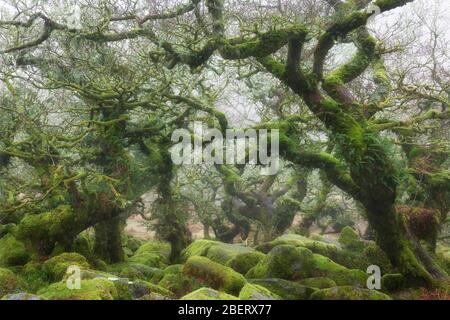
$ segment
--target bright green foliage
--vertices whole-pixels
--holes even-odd
[[[186,262],[183,269],[183,273],[196,279],[201,283],[212,288],[232,294],[238,295],[242,287],[245,285],[246,281],[243,276],[232,269],[212,261],[208,258],[197,256],[193,256]]]
[[[274,294],[264,287],[254,284],[247,283],[242,289],[238,297],[242,300],[279,300],[281,299],[278,295]]]
[[[350,286],[341,286],[317,291],[311,295],[311,300],[392,300],[389,296],[383,293],[373,290],[357,288]]]

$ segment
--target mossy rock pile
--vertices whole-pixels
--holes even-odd
[[[200,283],[206,286],[237,296],[242,288],[247,283],[243,276],[232,269],[215,262],[205,257],[197,256],[193,256],[186,262],[183,268],[183,274],[196,279]]]
[[[263,260],[262,260],[246,274],[246,278],[279,278],[287,280],[299,280],[314,277],[327,277],[333,280],[339,285],[352,285],[361,286],[365,284],[367,276],[362,270],[349,269],[332,261],[332,260],[324,256],[318,254],[314,254],[308,249],[301,247],[297,247],[290,245],[279,245],[272,249]]]
[[[290,245],[298,247],[302,247],[306,248],[310,250],[314,253],[317,253],[328,257],[333,258],[338,255],[339,247],[334,244],[321,241],[315,240],[296,234],[287,234],[279,237],[274,240],[260,245],[255,248],[260,252],[267,253],[277,246],[282,245]]]
[[[38,295],[45,299],[52,300],[113,300],[118,298],[118,292],[113,282],[102,278],[97,278],[89,280],[81,280],[80,289],[69,289],[65,281],[55,283],[46,288],[39,291]]]
[[[312,300],[392,300],[389,296],[381,292],[374,290],[365,289],[352,287],[353,286],[341,286],[332,288],[319,290],[312,294],[311,297]]]

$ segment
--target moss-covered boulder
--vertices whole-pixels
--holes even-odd
[[[263,253],[256,251],[253,252],[243,253],[237,255],[229,260],[225,265],[230,267],[234,270],[244,275],[252,268],[258,264],[265,256]]]
[[[313,292],[315,292],[317,289],[305,286],[298,283],[281,279],[250,279],[248,283],[261,286],[280,297],[284,300],[305,300],[309,298]]]
[[[319,290],[312,294],[311,297],[312,300],[392,300],[389,296],[381,292],[374,290],[365,289],[357,288],[350,286],[341,286],[332,288]]]
[[[167,266],[167,264],[163,261],[163,257],[155,253],[145,252],[141,253],[137,253],[129,258],[128,261],[129,263],[145,265],[146,266],[156,268],[163,268]]]
[[[151,293],[146,295],[145,295],[137,299],[138,300],[171,300],[171,298],[157,293]]]
[[[403,275],[401,274],[387,274],[382,276],[381,283],[381,288],[386,291],[392,292],[401,290],[405,285],[405,279]]]
[[[72,251],[78,253],[83,256],[89,259],[89,258],[94,257],[93,251],[94,239],[93,237],[86,232],[81,232],[76,238],[73,243],[72,247]]]
[[[3,267],[22,265],[26,264],[30,258],[28,253],[23,243],[19,241],[11,234],[8,234],[1,238],[0,239],[0,266]]]
[[[122,241],[124,250],[128,250],[131,254],[131,255],[135,254],[138,249],[143,245],[143,241],[133,236],[124,234],[122,237]],[[170,245],[169,247],[169,252],[170,250]]]
[[[313,254],[309,249],[302,247],[297,247],[290,245],[280,245],[275,247],[253,268],[246,274],[246,278],[279,278],[287,280],[297,280],[314,277],[327,277],[333,280],[339,285],[353,285],[360,286],[365,285],[367,276],[364,272],[354,269],[349,269],[332,261],[332,260],[324,256],[317,254]]]
[[[118,292],[113,282],[103,278],[97,278],[89,280],[81,280],[80,289],[69,289],[66,282],[64,281],[51,284],[50,286],[39,291],[38,295],[47,300],[113,300],[118,297]]]
[[[49,259],[43,263],[42,268],[43,272],[47,274],[49,280],[53,282],[61,281],[65,275],[67,271],[70,266],[77,266],[83,269],[89,269],[90,266],[85,257],[77,253],[63,253],[57,256],[53,257]]]
[[[336,282],[333,280],[329,278],[325,277],[314,277],[310,278],[307,278],[297,281],[299,284],[310,287],[321,289],[329,288],[337,286]]]
[[[202,287],[200,282],[194,278],[183,273],[183,265],[172,265],[164,269],[164,274],[160,281],[159,281],[158,285],[172,292],[176,298],[182,297],[188,293],[196,290]]]
[[[339,242],[345,249],[356,251],[362,251],[364,248],[364,243],[359,237],[359,236],[355,230],[349,226],[345,226],[340,233]]]
[[[131,281],[124,279],[119,279],[113,282],[117,290],[117,295],[116,300],[135,300],[152,293],[158,294],[169,298],[173,296],[172,292],[160,286],[147,282],[139,280]]]
[[[48,275],[44,271],[41,263],[34,261],[29,261],[22,269],[20,275],[23,280],[24,284],[26,284],[26,291],[31,292],[36,292],[40,289],[46,287],[50,284]]]
[[[220,292],[210,288],[201,288],[182,297],[180,300],[240,300],[237,297],[223,292]]]
[[[11,270],[3,268],[0,268],[0,297],[2,297],[7,294],[19,292],[22,287],[22,282],[19,277],[14,274]]]
[[[161,269],[152,267],[138,263],[122,262],[124,263],[119,263],[111,265],[107,267],[107,271],[114,274],[118,275],[122,278],[137,279],[149,281],[154,282],[153,279],[157,279],[156,283],[162,278],[164,273]]]
[[[364,272],[360,270],[354,269],[349,269],[341,265],[334,262],[330,259],[326,257],[316,254],[314,254],[315,265],[312,277],[327,277],[335,281],[337,285],[342,286],[346,285],[357,286],[365,286],[368,275]]]
[[[186,262],[183,268],[183,273],[194,278],[201,283],[209,287],[235,295],[238,295],[243,286],[245,285],[246,281],[243,276],[232,269],[215,262],[205,257],[197,256],[193,256]]]
[[[333,259],[338,254],[339,248],[334,244],[316,240],[312,239],[296,234],[286,234],[281,236],[270,242],[265,243],[260,245],[255,248],[260,252],[267,253],[277,246],[282,245],[290,245],[298,247],[303,247],[308,249],[315,253],[323,255],[329,257]]]
[[[169,259],[171,252],[171,248],[170,244],[166,242],[156,241],[151,241],[143,244],[135,251],[135,255],[148,254],[153,254],[159,256],[161,261],[165,264],[169,264]]]
[[[308,249],[301,247],[297,247],[290,245],[280,245],[275,247],[253,268],[246,274],[246,278],[278,278],[290,280],[310,277],[312,275],[314,266],[314,260],[313,253]]]
[[[239,299],[244,300],[281,300],[281,297],[271,292],[266,288],[260,285],[247,283],[242,289],[239,295]]]
[[[9,294],[5,295],[1,300],[44,300],[43,298],[37,295],[23,292],[19,292],[21,293]]]
[[[225,265],[228,261],[240,254],[254,252],[255,250],[251,248],[236,244],[232,244],[224,243],[218,241],[208,240],[197,240],[185,249],[182,253],[182,258],[186,260],[191,257],[196,256],[202,256],[206,257],[215,262],[220,263]]]

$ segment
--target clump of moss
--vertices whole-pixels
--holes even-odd
[[[229,260],[225,265],[230,267],[234,270],[244,275],[252,268],[258,264],[265,256],[263,253],[255,251],[256,252],[251,252],[239,254]]]
[[[23,265],[27,263],[29,259],[29,255],[23,243],[19,241],[11,234],[7,234],[7,235],[0,239],[0,266],[6,267],[10,266],[14,266]]]
[[[317,240],[315,240],[296,234],[287,234],[281,236],[270,242],[265,243],[256,247],[257,250],[262,252],[267,253],[275,247],[281,245],[286,244],[295,246],[300,247],[304,247],[312,251],[312,252],[327,256],[331,258],[336,255],[338,251],[338,247],[336,245]]]
[[[42,270],[47,274],[48,278],[51,282],[56,282],[61,280],[65,275],[69,267],[74,265],[78,266],[82,269],[89,269],[90,266],[85,257],[77,253],[63,253],[51,258],[44,262],[42,266]]]
[[[161,269],[147,266],[139,263],[135,263],[123,262],[124,263],[119,263],[108,266],[107,271],[116,274],[124,278],[146,280],[154,282],[153,279],[157,278],[159,282],[159,279],[165,274]]]
[[[357,288],[350,286],[341,286],[332,288],[319,290],[312,294],[311,297],[312,300],[392,300],[389,296],[383,293],[373,290]]]
[[[159,257],[159,261],[163,263],[164,264],[169,264],[169,259],[171,252],[171,247],[169,243],[165,242],[155,241],[150,241],[152,242],[147,242],[143,244],[138,248],[136,250],[134,256],[140,256],[145,255],[149,256],[152,255],[157,256]],[[130,248],[132,251],[131,247]]]
[[[274,294],[275,294],[285,300],[305,300],[309,298],[311,294],[317,290],[317,289],[299,284],[300,283],[285,280],[281,279],[252,279],[248,281],[252,284],[261,286],[267,289]]]
[[[339,285],[355,285],[360,286],[365,284],[367,276],[364,272],[354,269],[349,269],[339,264],[324,256],[318,254],[314,254],[308,249],[301,247],[296,247],[289,245],[280,245],[271,250],[263,260],[262,260],[246,274],[246,278],[279,278],[289,280],[296,280],[314,277],[327,277],[333,280]]]
[[[382,277],[381,281],[381,285],[382,289],[391,292],[397,291],[403,288],[405,284],[405,279],[402,274],[387,274]]]
[[[220,292],[210,288],[201,288],[182,297],[180,300],[239,300],[238,298],[232,295],[222,292]]]
[[[41,262],[30,261],[22,268],[21,275],[26,285],[27,291],[33,293],[37,292],[40,289],[49,285],[48,275],[43,271]]]
[[[307,278],[297,281],[298,283],[303,285],[306,286],[321,289],[329,288],[337,286],[336,282],[333,280],[329,278],[325,277],[310,277],[312,278]]]
[[[116,300],[133,300],[138,299],[146,295],[153,293],[161,295],[166,297],[170,297],[173,295],[172,292],[160,286],[147,282],[139,280],[131,281],[124,279],[120,279],[113,282],[117,290],[117,295]]]
[[[231,294],[238,295],[242,287],[245,285],[246,281],[243,276],[232,269],[212,261],[205,257],[193,256],[186,262],[183,268],[183,273],[196,279],[201,283],[211,287]]]
[[[354,269],[349,269],[341,265],[334,262],[330,259],[326,257],[316,254],[314,254],[315,266],[314,271],[312,276],[317,277],[327,277],[335,281],[337,285],[365,286],[367,278],[367,274],[360,270]]]
[[[262,260],[246,274],[246,278],[278,278],[290,280],[310,277],[312,275],[315,264],[313,254],[310,250],[302,247],[295,247],[291,245],[279,245],[272,249],[263,260]]]
[[[52,300],[113,300],[118,297],[118,292],[113,282],[103,278],[94,278],[96,279],[85,280],[81,280],[80,289],[69,289],[66,282],[58,282],[50,285],[50,286],[39,291],[38,294],[45,299]]]
[[[14,274],[11,270],[3,268],[0,268],[0,297],[1,297],[7,294],[19,292],[22,287],[22,283],[19,277]]]
[[[197,240],[190,245],[183,251],[182,256],[184,260],[194,256],[202,256],[207,257],[211,260],[218,263],[225,264],[231,259],[240,254],[253,252],[254,249],[246,247],[240,245],[223,243],[218,241],[208,240]]]
[[[122,241],[123,243],[124,250],[126,249],[130,251],[133,255],[143,244],[143,242],[135,237],[128,235],[123,235]],[[170,251],[170,246],[168,247],[169,251]]]
[[[161,268],[166,266],[166,265],[163,261],[161,256],[157,254],[148,252],[145,252],[141,253],[137,253],[128,259],[128,263],[141,264],[150,267],[157,268]]]
[[[175,297],[182,297],[188,293],[193,291],[202,287],[200,283],[193,278],[185,275],[181,273],[168,273],[162,278],[158,285],[174,293]]]
[[[72,248],[73,252],[79,253],[81,255],[85,257],[89,260],[94,257],[93,250],[93,239],[85,232],[78,234],[73,243]]]
[[[358,235],[354,229],[348,226],[347,226],[342,229],[342,230],[340,234],[339,241],[340,244],[345,248],[349,250],[360,252],[360,251],[364,250],[364,242],[360,239]]]
[[[244,300],[281,300],[281,298],[264,287],[254,284],[247,283],[242,289],[239,295],[239,299]]]

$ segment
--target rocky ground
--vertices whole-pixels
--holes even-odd
[[[390,264],[385,255],[374,242],[361,240],[353,229],[345,227],[337,241],[315,235],[308,238],[294,234],[284,235],[270,242],[253,247],[248,247],[238,244],[227,244],[210,240],[197,240],[184,250],[181,264],[169,265],[170,245],[152,240],[147,241],[128,235],[123,240],[127,261],[123,263],[108,265],[94,257],[92,253],[92,239],[87,233],[78,238],[74,251],[57,254],[42,262],[30,261],[20,249],[14,246],[14,238],[0,238],[0,297],[5,300],[67,299],[72,300],[147,300],[175,299],[192,300],[274,300],[337,299],[341,300],[432,299],[449,299],[449,292],[444,290],[405,289],[403,279]],[[382,271],[381,290],[367,290],[368,265],[379,265]],[[81,281],[80,289],[67,288],[74,278],[66,273],[68,266],[79,266]],[[438,252],[441,263],[450,270],[450,247],[439,246]]]

